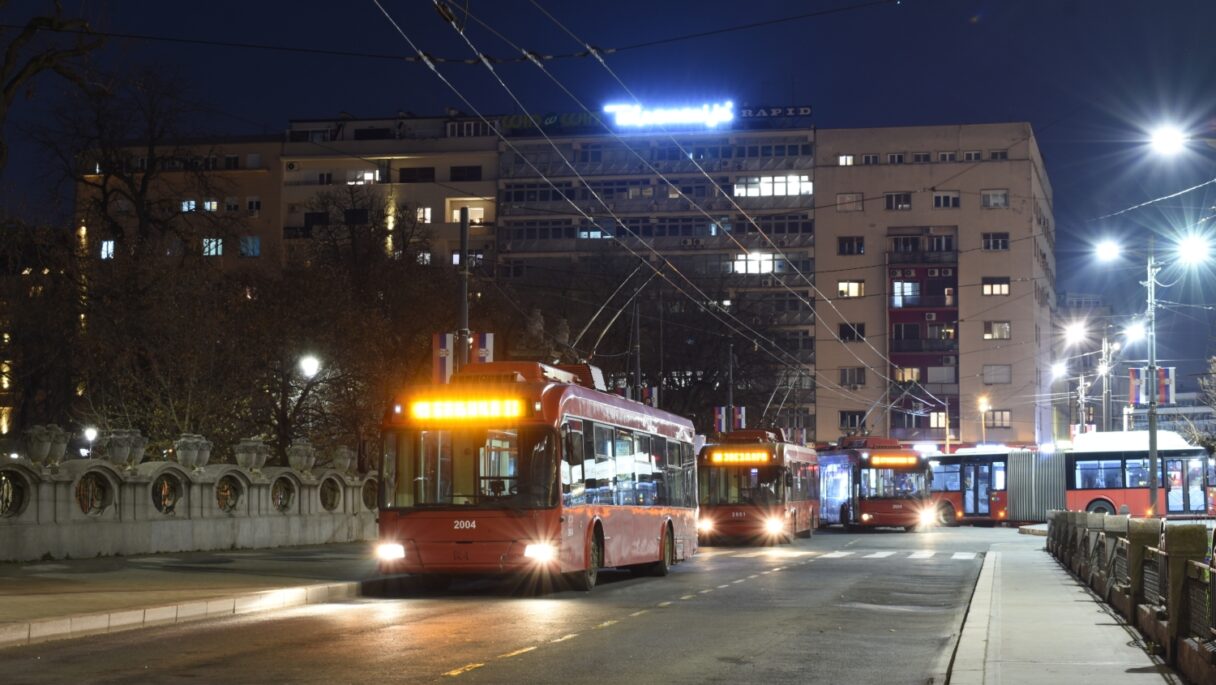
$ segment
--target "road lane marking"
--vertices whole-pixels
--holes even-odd
[[[552,643],[559,643],[576,637],[580,634],[575,633],[571,633],[573,634],[568,634],[555,639],[550,641]]]
[[[514,657],[523,654],[527,653],[536,649],[536,646],[529,646],[507,653],[499,655],[497,658],[502,659]]]
[[[891,556],[896,553],[893,551],[882,551],[869,554],[862,558],[886,558]]]
[[[771,573],[773,571],[769,570],[766,570],[761,572],[761,575],[766,575]]]
[[[695,595],[691,594],[687,595],[685,595],[680,597],[681,600],[689,600],[695,598]]]
[[[745,579],[739,579],[732,581],[732,584],[736,584],[744,582]]]
[[[755,551],[753,552],[749,552],[737,553],[733,555],[732,554],[733,558],[753,558],[763,556],[765,556],[769,553],[765,551]]]
[[[704,589],[700,591],[699,590],[699,594],[706,594],[711,592],[714,590],[711,588],[709,589]]]
[[[484,663],[471,663],[456,669],[443,673],[443,676],[453,677],[458,676],[464,673],[481,667],[485,665]]]
[[[721,589],[729,587],[729,583],[725,583],[727,584],[722,584],[716,587],[719,589]]]
[[[618,620],[609,620],[601,623],[595,626],[596,629],[602,628],[606,628],[611,626],[619,622]]]
[[[935,551],[918,551],[913,553],[908,557],[911,559],[927,559],[932,557],[935,555]]]
[[[647,609],[641,609],[643,610],[636,611],[628,615],[631,617],[636,617],[646,613],[650,610]]]
[[[777,567],[773,569],[772,570],[772,571],[777,572],[784,570],[785,567]]]
[[[748,579],[754,579],[758,577],[758,575],[757,574],[753,574],[748,576]],[[803,562],[801,563],[805,563],[807,562]]]
[[[957,560],[967,560],[974,559],[977,553],[973,552],[957,552],[953,554],[952,559]]]
[[[670,605],[674,602],[670,601],[665,601],[658,604],[659,607],[665,607]]]
[[[855,553],[852,551],[835,551],[823,555],[823,558],[841,558],[849,556]]]

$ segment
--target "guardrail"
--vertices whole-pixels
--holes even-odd
[[[1137,519],[1126,516],[1104,516],[1078,512],[1049,511],[1046,549],[1145,636],[1147,645],[1158,647],[1163,657],[1194,682],[1216,682],[1216,595],[1213,591],[1212,528],[1202,523],[1167,523],[1159,519]]]

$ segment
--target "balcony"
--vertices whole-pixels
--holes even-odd
[[[917,252],[887,252],[889,264],[911,265],[924,264],[958,264],[958,253],[953,251],[943,252],[915,251]]]
[[[813,168],[815,159],[811,156],[719,159],[703,159],[694,164],[691,159],[644,161],[627,154],[615,158],[592,162],[570,162],[580,176],[654,175],[647,163],[661,174],[701,174],[701,169],[708,173],[774,172],[778,173],[809,170]],[[566,177],[573,176],[569,165],[563,161],[535,161],[535,168],[525,163],[502,163],[499,168],[500,177],[513,179],[538,178],[537,170],[549,177]]]
[[[958,347],[958,341],[953,339],[949,340],[935,339],[914,339],[910,340],[890,340],[890,352],[944,352],[957,351]]]
[[[957,306],[956,299],[953,295],[891,295],[889,303],[889,308],[894,309],[939,308],[953,308]]]

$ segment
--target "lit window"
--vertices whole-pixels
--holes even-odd
[[[1011,427],[1011,410],[994,409],[985,413],[984,421],[987,428],[1007,428]]]
[[[1008,296],[1010,293],[1010,277],[982,277],[982,296]]]
[[[1003,189],[997,190],[985,190],[981,191],[981,206],[984,208],[1006,208],[1009,206],[1008,199],[1008,190]]]
[[[203,207],[204,211],[210,212],[214,212],[218,211],[218,200],[214,199],[203,199]]]
[[[192,212],[196,211],[196,201],[192,199],[184,199],[181,203],[181,212]]]
[[[742,274],[771,274],[774,270],[774,256],[772,253],[754,252],[738,255],[734,258],[733,273]]]
[[[100,258],[105,260],[114,258],[115,250],[115,240],[103,240],[101,243]]]
[[[1011,324],[1007,321],[985,321],[983,338],[986,340],[1006,340],[1011,339]]]
[[[864,296],[864,281],[860,280],[842,280],[838,282],[838,297],[843,298],[854,298]]]
[[[947,421],[946,412],[935,411],[930,413],[930,428],[946,428]]]
[[[419,224],[429,224],[432,220],[432,212],[431,207],[418,207],[416,210],[416,219]]]
[[[918,367],[902,367],[895,370],[895,380],[898,382],[912,383],[913,382],[919,382],[921,377],[921,369]]]
[[[223,239],[216,237],[208,237],[202,239],[202,246],[203,256],[210,257],[215,257],[222,256],[223,244]]]
[[[736,180],[734,187],[734,195],[738,197],[759,197],[809,195],[813,194],[813,185],[808,175],[785,175],[781,176],[741,177]]]
[[[839,212],[863,211],[863,207],[864,197],[862,193],[838,193],[836,196],[836,210]]]
[[[471,225],[479,225],[484,223],[485,212],[485,208],[481,207],[468,207],[469,219]],[[460,223],[460,208],[453,208],[451,222],[456,223]]]
[[[852,166],[854,163],[854,155],[838,155],[838,166]]]
[[[429,252],[418,252],[416,259],[417,263],[421,265],[430,265],[432,262],[432,254]]]
[[[934,209],[959,208],[961,200],[959,191],[934,191]]]

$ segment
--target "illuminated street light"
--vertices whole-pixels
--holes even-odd
[[[986,443],[986,415],[990,408],[988,397],[985,395],[979,397],[978,403],[981,432],[981,443]]]
[[[1177,250],[1179,260],[1183,263],[1189,266],[1205,262],[1208,258],[1210,249],[1209,241],[1204,236],[1196,234],[1192,234],[1186,236],[1179,241]]]
[[[1084,322],[1075,322],[1065,326],[1065,344],[1070,346],[1078,344],[1084,341],[1087,336],[1086,327]]]
[[[1158,128],[1151,132],[1150,143],[1156,153],[1169,156],[1178,154],[1184,150],[1188,139],[1185,133],[1176,127],[1166,125]]]
[[[1067,375],[1067,364],[1064,362],[1055,362],[1051,368],[1051,372],[1053,380],[1057,380]]]
[[[82,457],[92,457],[92,452],[93,444],[98,435],[98,430],[94,427],[85,427],[83,432],[83,436],[88,443],[88,447],[80,450]]]
[[[1099,261],[1108,262],[1116,260],[1121,255],[1121,248],[1119,244],[1113,240],[1108,239],[1100,242],[1096,245],[1095,250],[1096,255]]]
[[[308,355],[300,358],[299,365],[301,372],[305,377],[311,379],[320,371],[320,360],[316,357],[312,355]]]
[[[1130,324],[1124,329],[1124,337],[1129,344],[1138,342],[1144,340],[1147,335],[1146,329],[1144,323],[1138,321]]]

